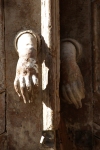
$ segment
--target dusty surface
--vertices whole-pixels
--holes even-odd
[[[6,123],[5,125],[6,114],[6,112],[5,108],[6,110],[5,103],[5,92],[1,94],[0,95],[0,134],[4,133],[6,131],[5,127]]]
[[[99,101],[100,97],[100,23],[99,25],[100,19],[100,2],[99,0],[92,2],[92,18],[93,22],[92,20],[93,25],[92,29],[93,31],[93,84],[94,100],[94,117],[93,115],[94,122],[93,126],[94,132],[94,149],[99,150],[100,148],[100,143],[99,145],[100,141],[100,99]]]
[[[14,0],[7,1],[9,0],[5,0],[5,41],[6,61],[6,71],[7,99],[7,133],[8,137],[7,139],[8,149],[11,150],[38,150],[39,148],[39,144],[41,136],[42,122],[42,107],[41,98],[39,97],[32,102],[34,103],[28,104],[24,104],[23,101],[19,101],[19,99],[17,95],[14,90],[13,82],[15,77],[16,65],[18,58],[14,45],[14,39],[17,33],[22,30],[28,29],[32,29],[36,32],[40,33],[41,24],[40,19],[40,1],[38,0],[33,0],[35,1],[29,0],[21,0],[23,1],[18,0],[12,1]]]
[[[2,0],[0,0],[0,91],[1,93],[4,89],[5,91],[5,58],[4,43],[4,12],[3,8],[4,8]]]
[[[0,139],[0,148],[4,149],[3,148],[4,144],[5,139],[6,141],[4,133],[6,132],[6,125],[5,127],[6,123],[5,121],[6,117],[6,113],[5,100],[6,93],[5,86],[5,58],[4,43],[4,22],[3,9],[3,5],[2,0],[0,0],[0,136],[1,134]]]
[[[81,53],[80,50],[81,52],[81,47],[78,42],[74,40],[74,41],[70,39],[69,41],[66,39],[61,42],[61,66],[60,71],[61,69],[60,77],[61,81],[60,79],[61,100],[70,104],[74,104],[76,108],[76,109],[81,108],[82,108],[82,104],[81,100],[85,98],[85,94],[84,83],[82,75],[79,67],[77,63],[77,58],[78,58],[80,54],[78,54],[78,52]],[[75,46],[77,42],[78,46],[78,47]],[[71,42],[73,41],[74,43]]]
[[[20,99],[21,99],[25,102],[23,103],[30,103],[36,99],[36,96],[38,92],[38,75],[39,71],[38,70],[37,53],[38,50],[37,49],[38,45],[37,38],[33,32],[29,30],[26,31],[22,33],[22,32],[19,33],[16,40],[15,41],[17,50],[19,57],[16,68],[16,76],[14,82],[14,86],[15,90],[17,93]]]
[[[59,92],[59,87],[60,63],[60,56],[59,58],[60,53],[60,49],[59,30],[59,14],[58,1],[54,0],[42,0],[41,7],[41,27],[42,45],[42,90],[43,108],[43,130],[46,131],[50,130],[50,131],[58,129],[59,122],[60,118],[60,112],[59,114],[60,109]],[[48,140],[49,141],[45,141],[44,145],[46,145],[48,150],[55,149],[55,139],[51,137],[48,139],[47,135],[49,135],[47,131],[47,133],[46,136]],[[53,131],[53,135],[54,137],[54,133]]]
[[[81,109],[77,110],[74,106],[65,104],[66,103],[61,103],[61,115],[65,118],[66,126],[66,133],[67,137],[66,138],[66,142],[69,143],[66,148],[67,149],[80,150],[91,150],[92,148],[93,143],[92,132],[93,111],[93,107],[92,102],[93,104],[92,93],[92,71],[91,73],[92,65],[92,56],[91,51],[92,53],[91,44],[91,20],[90,16],[91,12],[91,5],[90,0],[77,0],[79,1],[73,0],[69,1],[63,0],[65,1],[60,1],[60,13],[61,33],[61,39],[66,38],[72,38],[78,41],[82,46],[83,52],[81,60],[79,64],[83,77],[85,85],[85,89],[86,95],[84,100],[82,100],[83,106]]]

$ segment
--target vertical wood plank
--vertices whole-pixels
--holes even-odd
[[[42,80],[42,92],[43,110],[43,131],[50,132],[54,131],[53,135],[55,134],[55,130],[58,128],[59,120],[60,103],[59,98],[59,78],[60,74],[59,70],[60,64],[60,49],[59,30],[59,1],[57,0],[41,0],[41,26],[42,44],[42,77],[46,80]],[[45,84],[45,88],[43,88],[44,86]],[[55,136],[54,139],[52,140],[55,140]],[[44,72],[48,71],[47,72],[47,73]],[[46,82],[44,81],[47,80]]]
[[[3,0],[0,0],[0,90],[2,93],[2,90],[5,90],[5,58],[4,43],[4,5]]]
[[[5,108],[6,110],[5,105],[5,90],[6,92],[5,87],[5,57],[4,42],[4,5],[3,0],[0,0],[0,134],[4,133],[6,131],[5,126],[5,116],[6,118],[5,113]]]
[[[41,96],[39,92],[37,98],[33,100],[33,102],[29,104],[29,103],[25,104],[20,100],[15,91],[13,83],[14,81],[16,70],[16,65],[18,60],[18,56],[15,49],[14,44],[14,40],[17,33],[23,30],[31,29],[32,30],[37,33],[40,33],[41,29],[41,13],[40,0],[11,0],[4,0],[5,2],[5,41],[6,61],[6,76],[7,96],[7,132],[8,136],[7,141],[8,149],[11,150],[39,150],[40,138],[41,138],[42,130],[42,107]]]
[[[92,82],[93,78],[92,69],[93,66],[92,61],[92,49],[91,20],[91,1],[89,0],[85,1],[79,0],[78,1],[74,0],[68,1],[64,0],[60,0],[60,13],[61,33],[61,39],[66,38],[72,38],[78,41],[82,46],[82,55],[79,64],[78,64],[80,68],[84,81],[85,87],[85,99],[81,100],[83,105],[81,109],[77,109],[73,106],[75,105],[70,105],[61,101],[61,111],[62,117],[66,120],[65,124],[66,128],[66,133],[69,140],[69,143],[71,143],[72,146],[69,144],[67,144],[68,148],[66,149],[73,149],[77,150],[81,149],[85,149],[91,150],[93,147],[93,91]],[[68,143],[68,142],[66,139],[67,143]]]

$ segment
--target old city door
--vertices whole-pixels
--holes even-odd
[[[18,1],[0,0],[0,69],[1,67],[0,76],[0,148],[1,150],[5,150],[10,149],[8,150],[20,149],[24,150],[25,149],[38,149],[39,147],[40,140],[42,133],[41,135],[42,123],[42,107],[41,100],[35,101],[34,101],[32,105],[28,104],[23,106],[23,102],[18,100],[19,99],[14,90],[13,85],[16,67],[18,56],[15,50],[14,44],[14,40],[17,33],[20,31],[28,29],[35,30],[35,32],[40,33],[41,25],[40,19],[41,17],[41,11],[40,13],[41,6],[40,1],[36,1],[32,2],[31,0],[29,1]]]
[[[42,105],[41,101],[34,101],[34,105],[23,105],[23,102],[19,102],[18,96],[16,94],[13,87],[13,83],[16,69],[16,65],[18,58],[17,54],[15,50],[13,42],[16,35],[18,31],[24,30],[29,28],[40,34],[45,35],[46,30],[44,30],[45,25],[46,21],[42,22],[42,31],[41,31],[41,2],[38,0],[30,1],[32,0],[15,0],[17,1],[9,0],[1,0],[0,3],[0,65],[1,69],[0,76],[0,137],[0,150],[6,149],[13,150],[17,149],[23,150],[27,149],[31,150],[32,148],[38,150],[40,146],[37,144],[41,137],[41,132],[43,128],[42,111]],[[99,107],[100,92],[99,94],[100,86],[99,69],[100,65],[99,61],[100,57],[99,49],[100,45],[99,43],[100,21],[99,17],[100,13],[100,0],[89,1],[91,0],[69,0],[60,1],[60,19],[61,39],[66,38],[72,38],[77,40],[82,46],[83,51],[79,65],[84,79],[86,95],[83,101],[83,108],[76,110],[74,106],[61,103],[61,115],[64,121],[64,125],[61,129],[61,132],[65,135],[61,135],[60,137],[62,141],[63,149],[78,150],[92,150],[90,149],[99,150],[100,148],[99,140],[100,138],[100,105]],[[53,37],[56,29],[52,29],[52,25],[58,27],[58,23],[50,18],[52,20],[48,27],[49,31]],[[41,92],[43,98],[52,97],[51,91],[48,92],[48,87],[47,91]],[[55,58],[54,51],[52,56],[52,51],[48,51],[48,53],[45,58],[51,60],[52,57]],[[53,60],[53,63],[48,65],[52,65],[56,66],[56,62],[59,65],[59,60]],[[55,9],[48,9],[56,15]],[[54,91],[48,83],[49,90],[51,89],[54,95]],[[58,95],[58,88],[56,92],[56,98]],[[53,42],[55,42],[57,38],[53,38]],[[52,8],[57,8],[55,4]],[[52,44],[48,42],[50,45],[52,48]],[[53,19],[57,17],[52,16]],[[52,1],[52,4],[56,2]],[[28,140],[29,144],[26,144]],[[45,1],[43,4],[42,5],[45,5]],[[42,13],[45,14],[44,10]],[[53,83],[55,80],[52,80]],[[59,66],[58,70],[59,73]],[[41,94],[40,97],[41,100]]]
[[[55,141],[54,137],[59,121],[59,73],[60,75],[59,69],[60,65],[59,56],[59,44],[60,46],[59,37],[59,24],[58,1],[44,0],[14,0],[16,1],[10,0],[0,0],[0,70],[1,68],[0,75],[0,150],[36,150],[41,149],[41,145],[43,141],[42,138],[44,138],[50,134],[51,145],[47,141],[44,145],[49,148],[55,149]],[[32,30],[37,33],[40,39],[40,48],[37,52],[38,57],[39,77],[39,86],[37,94],[36,94],[38,98],[33,100],[33,102],[31,103],[24,104],[22,100],[20,100],[15,92],[13,83],[15,78],[16,68],[18,58],[18,54],[15,50],[14,40],[17,33],[24,30]],[[57,9],[51,9],[55,7]]]

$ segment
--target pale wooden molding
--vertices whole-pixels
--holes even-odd
[[[59,0],[41,0],[41,27],[42,45],[42,93],[43,111],[43,131],[54,131],[58,129],[59,122],[60,118],[60,109],[59,90],[60,71],[60,41],[59,22]]]
[[[48,94],[46,91],[46,97],[48,102],[47,102],[50,107],[52,110],[52,112],[49,112],[52,114],[51,119],[52,121],[50,126],[50,130],[54,128],[55,129],[59,128],[58,127],[59,121],[60,101],[59,103],[59,82],[60,70],[59,72],[60,64],[60,43],[59,36],[60,38],[59,31],[59,1],[57,0],[41,0],[41,34],[43,39],[42,42],[43,57],[42,57],[44,62],[43,63],[45,62],[45,69],[41,68],[44,69],[41,71],[48,70],[48,81],[49,87]],[[49,130],[49,128],[44,125],[44,130]],[[48,62],[48,58],[49,60],[51,62]],[[49,109],[46,111],[50,111]],[[43,83],[41,84],[44,84],[44,80]],[[47,74],[44,75],[47,76]],[[50,82],[51,84],[51,85],[49,84]],[[53,106],[53,107],[51,106],[52,104]]]

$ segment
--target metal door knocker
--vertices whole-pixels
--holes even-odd
[[[36,93],[36,90],[38,86],[38,65],[37,60],[38,42],[38,37],[36,33],[35,33],[31,30],[27,30],[25,31],[19,32],[15,38],[15,47],[18,53],[19,58],[17,64],[16,70],[16,74],[14,82],[14,86],[15,90],[20,98],[22,98],[24,102],[25,103],[29,102],[30,103],[33,99]]]

